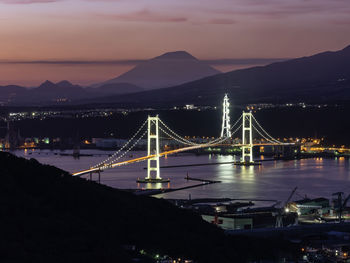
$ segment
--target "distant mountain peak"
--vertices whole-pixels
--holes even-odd
[[[237,104],[241,105],[253,103],[269,103],[278,104],[291,101],[296,102],[305,101],[312,104],[318,104],[349,103],[350,99],[350,46],[337,51],[327,51],[313,55],[270,64],[265,66],[260,66],[237,70],[211,76],[168,88],[138,93],[132,95],[116,97],[112,99],[106,99],[105,102],[112,103],[128,103],[139,107],[140,104],[146,107],[165,107],[189,104],[204,105],[216,105],[222,98],[224,93],[229,93],[234,99]]]
[[[57,82],[56,85],[63,88],[66,88],[74,86],[72,83],[66,80],[62,80],[64,81]]]
[[[199,60],[187,52],[185,51],[177,51],[173,52],[169,52],[148,60],[136,66],[132,69],[113,79],[96,85],[100,87],[106,84],[115,83],[128,83],[146,89],[150,89],[170,87],[221,73],[221,72],[207,64]]]
[[[185,51],[175,51],[173,52],[168,52],[154,58],[155,60],[168,59],[176,59],[189,60],[187,59],[193,60],[197,60],[196,58],[189,53]]]
[[[54,83],[48,80],[47,80],[42,83],[43,84],[54,84]]]
[[[48,80],[47,80],[41,84],[38,88],[47,88],[54,87],[57,85],[52,82]]]

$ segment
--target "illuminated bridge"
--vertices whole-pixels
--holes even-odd
[[[157,116],[149,116],[136,132],[120,149],[103,161],[87,169],[72,174],[75,176],[80,176],[84,174],[90,174],[95,172],[99,173],[104,170],[143,161],[147,161],[147,177],[141,182],[162,182],[160,175],[159,159],[164,156],[182,152],[222,145],[240,147],[242,150],[241,163],[247,165],[254,164],[253,157],[253,146],[278,145],[292,145],[289,143],[283,143],[274,138],[264,129],[251,112],[243,112],[239,119],[232,125],[230,124],[229,107],[229,101],[227,95],[225,95],[223,105],[223,112],[221,133],[221,137],[202,143],[197,143],[185,138],[177,133],[167,125]],[[147,134],[147,155],[142,157],[127,160],[123,160],[127,153],[136,147]],[[160,137],[172,139],[184,147],[160,153]],[[232,137],[239,132],[241,132],[241,143],[237,144],[230,143]],[[263,139],[263,143],[254,144],[253,139],[253,133]]]

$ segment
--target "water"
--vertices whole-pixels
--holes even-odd
[[[101,174],[101,182],[114,188],[165,188],[169,187],[175,188],[198,184],[198,182],[188,181],[184,179],[187,173],[190,177],[222,181],[222,183],[207,185],[165,194],[160,197],[173,198],[188,198],[190,193],[192,198],[236,198],[269,199],[285,201],[294,187],[299,187],[294,199],[299,199],[306,195],[311,198],[320,197],[330,198],[332,193],[340,191],[350,194],[350,161],[343,158],[326,159],[322,158],[285,161],[272,161],[262,162],[262,166],[235,166],[231,164],[169,168],[161,169],[161,177],[170,178],[171,182],[163,185],[141,184],[136,183],[136,178],[142,178],[146,176],[146,162],[135,163],[130,165],[107,170]],[[85,169],[105,159],[110,152],[95,150],[81,150],[83,154],[96,154],[91,157],[82,157],[75,159],[70,156],[59,156],[60,151],[38,150],[20,150],[13,152],[18,156],[37,159],[41,163],[53,165],[70,172],[74,172]],[[188,164],[227,162],[239,160],[239,156],[207,155],[198,156],[190,154],[183,154],[175,156],[168,156],[168,158],[161,158],[161,166]],[[128,158],[135,158],[139,156],[146,156],[145,152],[132,152]],[[70,150],[64,153],[71,153]]]

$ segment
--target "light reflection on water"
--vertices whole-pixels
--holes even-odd
[[[146,177],[146,161],[105,171],[101,175],[101,183],[117,188],[175,188],[198,184],[198,182],[184,180],[188,172],[190,177],[222,181],[222,183],[208,185],[165,194],[160,197],[175,198],[188,198],[190,193],[192,198],[202,198],[206,197],[217,198],[221,197],[238,198],[271,199],[286,200],[292,189],[297,185],[299,195],[313,197],[325,196],[330,199],[332,193],[342,191],[346,193],[350,193],[350,161],[343,158],[326,159],[321,158],[285,161],[265,161],[259,166],[235,166],[231,164],[166,168],[161,169],[161,177],[170,178],[172,182],[164,184],[137,184],[136,179]],[[35,158],[42,163],[54,165],[67,171],[72,172],[85,169],[105,159],[110,152],[94,150],[82,150],[83,154],[98,154],[91,157],[83,157],[76,159],[70,156],[59,156],[60,151],[38,150],[22,150],[14,152],[19,156],[23,156],[27,158]],[[175,156],[170,156],[161,159],[161,166],[188,164],[227,162],[238,161],[240,156],[200,155],[184,154]],[[144,156],[145,152],[132,152],[133,158]],[[95,174],[94,179],[98,179]]]

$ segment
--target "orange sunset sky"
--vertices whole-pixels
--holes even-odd
[[[168,51],[185,50],[200,59],[206,60],[233,59],[232,64],[213,63],[214,67],[224,71],[247,66],[233,60],[251,58],[291,58],[310,55],[318,52],[341,49],[350,44],[350,0],[180,0],[0,0],[0,85],[15,84],[30,86],[36,85],[47,79],[54,81],[65,79],[84,85],[112,78],[131,68],[137,61],[151,58]]]

